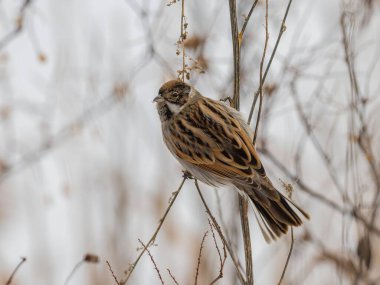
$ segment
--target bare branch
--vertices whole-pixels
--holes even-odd
[[[164,282],[161,275],[157,265],[154,259],[147,246],[145,246],[143,242],[139,239],[138,240],[140,244],[141,244],[144,249],[148,254],[152,262],[157,273],[162,285],[164,285]]]
[[[19,35],[22,31],[24,27],[24,20],[25,12],[27,8],[32,2],[32,0],[25,0],[20,9],[18,17],[16,23],[16,27],[1,39],[0,40],[0,50],[2,49],[14,39],[15,39],[17,35]]]
[[[263,67],[265,59],[269,37],[268,28],[268,0],[266,0],[266,6],[265,4],[266,9],[265,20],[265,42],[261,60],[260,65],[260,84],[259,88],[260,100],[258,113],[254,132],[253,143],[255,146],[257,137],[258,129],[259,124],[261,115],[263,98],[263,83],[264,85],[263,78]]]
[[[262,79],[262,84],[264,84],[267,75],[273,59],[278,47],[280,41],[283,34],[286,30],[285,22],[292,2],[292,0],[289,0],[288,5],[286,9],[285,14],[283,18],[278,36],[275,45],[268,63],[266,67],[266,69]],[[248,124],[250,124],[252,118],[253,112],[255,108],[258,97],[260,93],[260,86],[259,88],[256,92],[254,98],[253,103],[252,103],[248,119]]]
[[[200,264],[201,262],[202,252],[205,240],[208,234],[208,231],[206,231],[203,236],[201,243],[199,252],[197,262],[196,272],[195,279],[195,285],[197,285],[197,283],[199,272]]]
[[[225,262],[227,258],[226,246],[223,242],[223,258],[222,258],[219,247],[216,240],[215,234],[213,229],[214,227],[211,223],[210,219],[209,222],[209,223],[213,238],[215,246],[217,250],[219,258],[220,264],[219,274],[210,284],[210,285],[214,284],[222,278],[223,278],[223,271]]]
[[[195,184],[196,188],[204,206],[205,206],[206,211],[213,223],[214,227],[217,231],[219,236],[223,242],[227,249],[235,266],[237,274],[239,279],[242,284],[246,284],[246,282],[243,273],[242,273],[240,268],[241,266],[238,260],[231,247],[224,236],[220,227],[215,218],[212,214],[202,194],[197,180],[195,178]]]
[[[187,178],[185,175],[182,181],[177,190],[177,191],[173,192],[173,196],[170,200],[170,203],[163,216],[160,220],[159,224],[157,228],[148,242],[132,265],[125,271],[126,276],[125,276],[124,280],[121,280],[120,283],[121,285],[125,285],[130,277],[142,256],[145,252],[147,247],[149,247],[153,244],[169,212],[180,192]]]
[[[290,258],[290,257],[292,253],[294,242],[294,238],[293,227],[291,227],[291,232],[290,230],[291,236],[291,244],[287,258],[286,262],[284,266],[284,268],[281,275],[280,279],[278,283],[278,285],[280,285],[283,279],[289,262]]]
[[[258,0],[255,0],[251,7],[249,12],[243,24],[243,26],[240,33],[239,32],[240,45],[241,47],[241,45],[245,30],[249,21],[254,10],[258,2]]]
[[[167,267],[167,270],[171,278],[176,285],[179,285],[178,281],[177,281],[169,269]]]
[[[107,263],[110,273],[111,273],[113,278],[114,278],[116,284],[119,285],[120,285],[120,284],[117,278],[114,273],[114,271],[113,271],[111,266],[109,262],[107,261],[105,262]]]
[[[74,267],[71,272],[66,279],[64,284],[66,285],[69,284],[70,280],[81,266],[86,263],[97,263],[99,262],[99,258],[97,255],[91,254],[86,254]]]
[[[20,261],[15,268],[11,274],[9,278],[5,284],[6,285],[10,285],[15,275],[24,262],[26,262],[27,259],[25,257],[21,257],[21,260]]]

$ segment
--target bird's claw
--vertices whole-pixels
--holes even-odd
[[[183,172],[183,176],[181,177],[188,179],[194,179],[194,176],[187,170],[185,170],[181,171]]]

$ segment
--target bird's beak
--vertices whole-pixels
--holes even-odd
[[[160,102],[164,101],[164,98],[160,95],[157,96],[153,99],[152,103],[155,102],[157,103]]]

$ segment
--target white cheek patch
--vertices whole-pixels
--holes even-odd
[[[181,107],[175,104],[168,102],[166,102],[167,105],[169,109],[172,113],[177,114],[180,112],[181,108]]]

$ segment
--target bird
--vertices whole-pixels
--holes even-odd
[[[204,96],[192,86],[180,80],[170,80],[162,85],[157,95],[153,100],[156,104],[157,111],[161,122],[162,134],[164,142],[171,153],[188,172],[197,179],[213,187],[232,186],[249,199],[257,210],[259,219],[257,220],[266,241],[275,240],[285,234],[290,226],[300,226],[303,222],[295,210],[296,209],[308,220],[309,216],[304,210],[282,194],[275,188],[268,177],[253,143],[253,133],[249,126],[238,111],[222,102]]]

